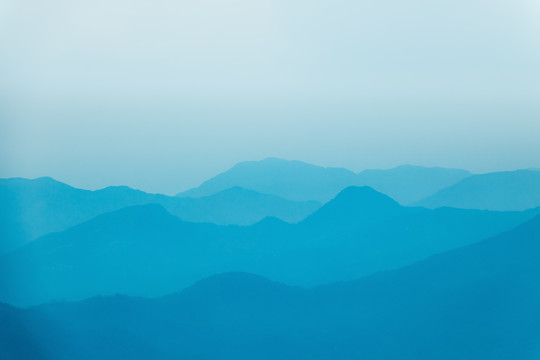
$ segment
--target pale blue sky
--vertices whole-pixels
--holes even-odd
[[[85,188],[124,184],[150,191],[174,193],[194,185],[237,162],[273,156],[302,160],[325,166],[344,166],[356,171],[366,168],[387,168],[406,163],[430,166],[460,167],[479,172],[540,166],[540,2],[536,0],[489,1],[479,0],[382,0],[356,1],[255,0],[147,1],[109,0],[87,1],[65,0],[0,0],[0,176],[51,177]]]

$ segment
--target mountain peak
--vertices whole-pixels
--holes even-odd
[[[388,196],[375,190],[368,186],[350,186],[341,191],[336,197],[324,206],[330,208],[343,211],[354,211],[363,210],[374,211],[385,210],[393,208],[401,208],[401,206],[394,200]]]
[[[333,200],[345,198],[352,199],[350,198],[358,199],[366,201],[370,199],[376,200],[374,199],[388,201],[398,204],[392,199],[386,195],[377,191],[369,186],[349,186],[341,191]]]
[[[383,214],[392,214],[404,208],[390,197],[379,192],[368,186],[350,186],[343,190],[333,199],[326,204],[320,209],[303,221],[306,223],[332,223],[336,224],[343,223],[356,223],[356,220],[362,218],[369,218]]]

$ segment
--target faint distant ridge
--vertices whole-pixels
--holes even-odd
[[[522,170],[499,172],[471,176],[422,200],[415,203],[415,205],[433,208],[445,206],[458,208],[496,210],[502,211],[511,210],[517,211],[524,210],[540,206],[540,171],[532,169]]]
[[[182,197],[196,197],[207,196],[225,189],[236,186],[299,201],[313,200],[325,202],[331,199],[348,186],[369,186],[388,195],[402,204],[408,204],[421,199],[457,182],[470,175],[468,171],[457,169],[448,169],[437,167],[423,167],[408,165],[399,166],[388,170],[366,170],[358,174],[343,168],[322,167],[299,161],[286,160],[275,158],[268,158],[263,160],[242,162],[234,166],[230,169],[204,182],[198,187],[176,195]]]
[[[402,165],[391,169],[385,170],[364,170],[358,174],[359,182],[363,185],[371,186],[378,191],[388,195],[403,205],[408,205],[425,197],[434,193],[439,190],[452,185],[461,180],[471,175],[471,173],[462,169],[456,169],[437,167],[426,167],[410,165]]]
[[[269,158],[259,161],[249,161],[238,163],[228,170],[204,182],[199,187],[177,194],[182,197],[190,196],[195,197],[208,196],[224,189],[236,186],[257,191],[262,193],[275,195],[298,201],[314,200],[321,201],[328,201],[344,188],[355,183],[356,176],[354,172],[343,168],[325,168],[298,161],[284,160],[276,158]]]
[[[315,201],[298,202],[267,194],[262,194],[255,191],[235,186],[205,197],[195,198],[183,198],[147,193],[124,186],[113,186],[94,191],[78,189],[47,177],[32,180],[20,178],[0,179],[0,253],[12,249],[47,233],[61,231],[101,214],[129,206],[149,204],[160,204],[168,211],[184,220],[196,222],[210,222],[223,225],[251,225],[269,216],[276,217],[288,222],[299,222],[322,205]]]

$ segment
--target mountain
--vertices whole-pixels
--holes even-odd
[[[250,189],[261,193],[270,194],[293,200],[300,201],[314,200],[324,202],[329,200],[346,187],[356,184],[356,174],[349,170],[342,168],[325,168],[298,161],[292,161],[273,158],[268,158],[261,161],[249,161],[238,163],[230,169],[204,182],[198,187],[177,195],[183,197],[187,196],[196,197],[207,196],[234,186]]]
[[[447,206],[459,208],[497,210],[501,211],[512,210],[518,211],[540,206],[540,171],[536,170],[519,170],[515,171],[500,172],[471,176],[424,199],[416,203],[416,205],[432,208]]]
[[[302,223],[305,226],[320,228],[328,224],[332,227],[355,225],[359,218],[364,222],[369,218],[386,218],[392,215],[409,210],[386,195],[382,194],[370,187],[363,187],[351,186],[340,192],[334,199],[306,218]]]
[[[495,212],[446,208],[431,210],[423,208],[403,207],[386,196],[366,187],[352,187],[345,190],[306,219],[296,224],[289,224],[270,218],[248,227],[186,222],[170,214],[161,205],[148,205],[129,207],[104,214],[62,232],[49,234],[0,257],[0,273],[10,275],[0,277],[0,301],[21,305],[30,305],[57,299],[76,300],[100,294],[105,295],[119,293],[140,296],[157,296],[171,292],[200,278],[227,271],[242,271],[256,273],[285,283],[308,286],[342,280],[348,280],[383,270],[389,270],[415,262],[433,254],[469,244],[513,227],[537,214],[540,209],[524,212]]]
[[[269,195],[238,187],[233,187],[212,195],[193,199],[188,203],[187,198],[168,197],[170,203],[160,202],[169,211],[175,215],[187,221],[209,222],[221,225],[251,225],[267,217],[274,217],[287,222],[295,223],[302,220],[321,206],[320,202],[312,201],[295,201],[286,199],[273,195]]]
[[[298,161],[292,161],[273,158],[268,158],[261,161],[255,161],[241,162],[230,169],[204,182],[200,186],[177,195],[181,197],[189,196],[194,197],[206,196],[231,187],[236,186],[297,201],[315,200],[321,202],[327,202],[343,189],[350,186],[369,186],[390,196],[402,204],[408,204],[421,199],[470,175],[467,171],[455,169],[429,168],[414,166],[401,166],[388,170],[366,170],[358,174],[343,168],[325,168]]]
[[[358,185],[370,186],[378,191],[388,195],[400,203],[405,205],[409,205],[457,182],[472,175],[468,171],[459,169],[452,169],[437,167],[424,167],[407,165],[403,165],[387,170],[367,170],[363,171],[358,174]]]
[[[24,343],[37,359],[107,359],[120,358],[143,359],[203,359],[214,360],[237,359],[369,359],[373,360],[394,359],[414,360],[499,359],[533,360],[538,358],[540,342],[540,281],[540,215],[514,229],[483,241],[438,255],[400,269],[380,273],[352,281],[336,283],[308,289],[288,286],[246,273],[228,273],[209,277],[180,292],[154,299],[121,296],[99,297],[72,303],[61,302],[43,305],[25,310],[0,305],[0,320],[7,331],[0,332],[0,358],[16,359],[8,356],[26,348],[17,346]]]
[[[164,206],[168,211],[185,220],[195,222],[209,222],[224,225],[232,224],[251,225],[270,215],[290,222],[298,222],[321,206],[315,201],[297,202],[236,187],[224,190],[210,196],[195,199],[171,197],[158,194],[150,194],[124,187],[110,187],[95,191],[77,189],[49,178],[41,178],[33,180],[14,178],[12,179],[0,179],[0,233],[2,241],[0,243],[0,253],[10,250],[47,233],[62,231],[104,213],[130,206],[155,203]]]

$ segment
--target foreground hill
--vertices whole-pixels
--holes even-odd
[[[0,253],[10,250],[47,233],[61,231],[101,214],[129,206],[155,203],[164,206],[168,211],[185,220],[195,222],[210,222],[223,225],[231,224],[251,225],[270,215],[290,222],[300,221],[320,206],[317,202],[297,202],[236,187],[224,190],[211,196],[194,199],[173,197],[157,194],[151,194],[125,187],[110,187],[95,191],[77,189],[49,178],[41,178],[33,180],[16,178],[12,179],[0,179]]]
[[[331,199],[347,186],[369,186],[392,197],[401,204],[410,204],[453,184],[470,175],[467,171],[457,169],[429,168],[414,166],[401,166],[388,170],[367,170],[357,174],[343,168],[325,168],[298,161],[291,161],[274,158],[270,158],[260,161],[241,162],[230,169],[206,181],[198,187],[179,194],[180,197],[188,196],[197,197],[210,195],[233,186],[237,186],[298,201],[314,200],[325,202]]]
[[[538,358],[540,334],[540,281],[540,215],[515,229],[478,243],[439,255],[407,267],[356,280],[307,289],[287,286],[245,273],[229,273],[208,278],[179,293],[155,299],[147,299],[122,296],[93,298],[81,302],[46,304],[27,311],[1,305],[0,357],[13,360],[24,351],[36,359],[106,359],[119,358],[142,359],[301,359],[404,359],[408,360],[499,359],[532,360]]]
[[[514,171],[501,172],[478,175],[471,176],[416,203],[416,205],[434,208],[443,206],[447,206],[459,208],[478,209],[497,210],[501,211],[512,210],[518,211],[540,206],[540,170],[518,170]]]
[[[310,286],[334,281],[352,279],[379,271],[392,269],[412,263],[436,253],[469,244],[513,227],[535,215],[539,210],[524,212],[493,212],[445,208],[434,210],[404,207],[388,197],[368,187],[350,187],[341,192],[336,198],[298,224],[288,224],[275,219],[267,219],[250,227],[230,226],[185,222],[172,215],[159,205],[134,206],[102,215],[62,232],[47,235],[0,257],[0,273],[9,274],[0,278],[0,301],[22,305],[36,304],[57,299],[75,300],[95,295],[121,293],[129,295],[156,296],[171,292],[200,278],[227,271],[243,271],[256,273],[290,284]]]

